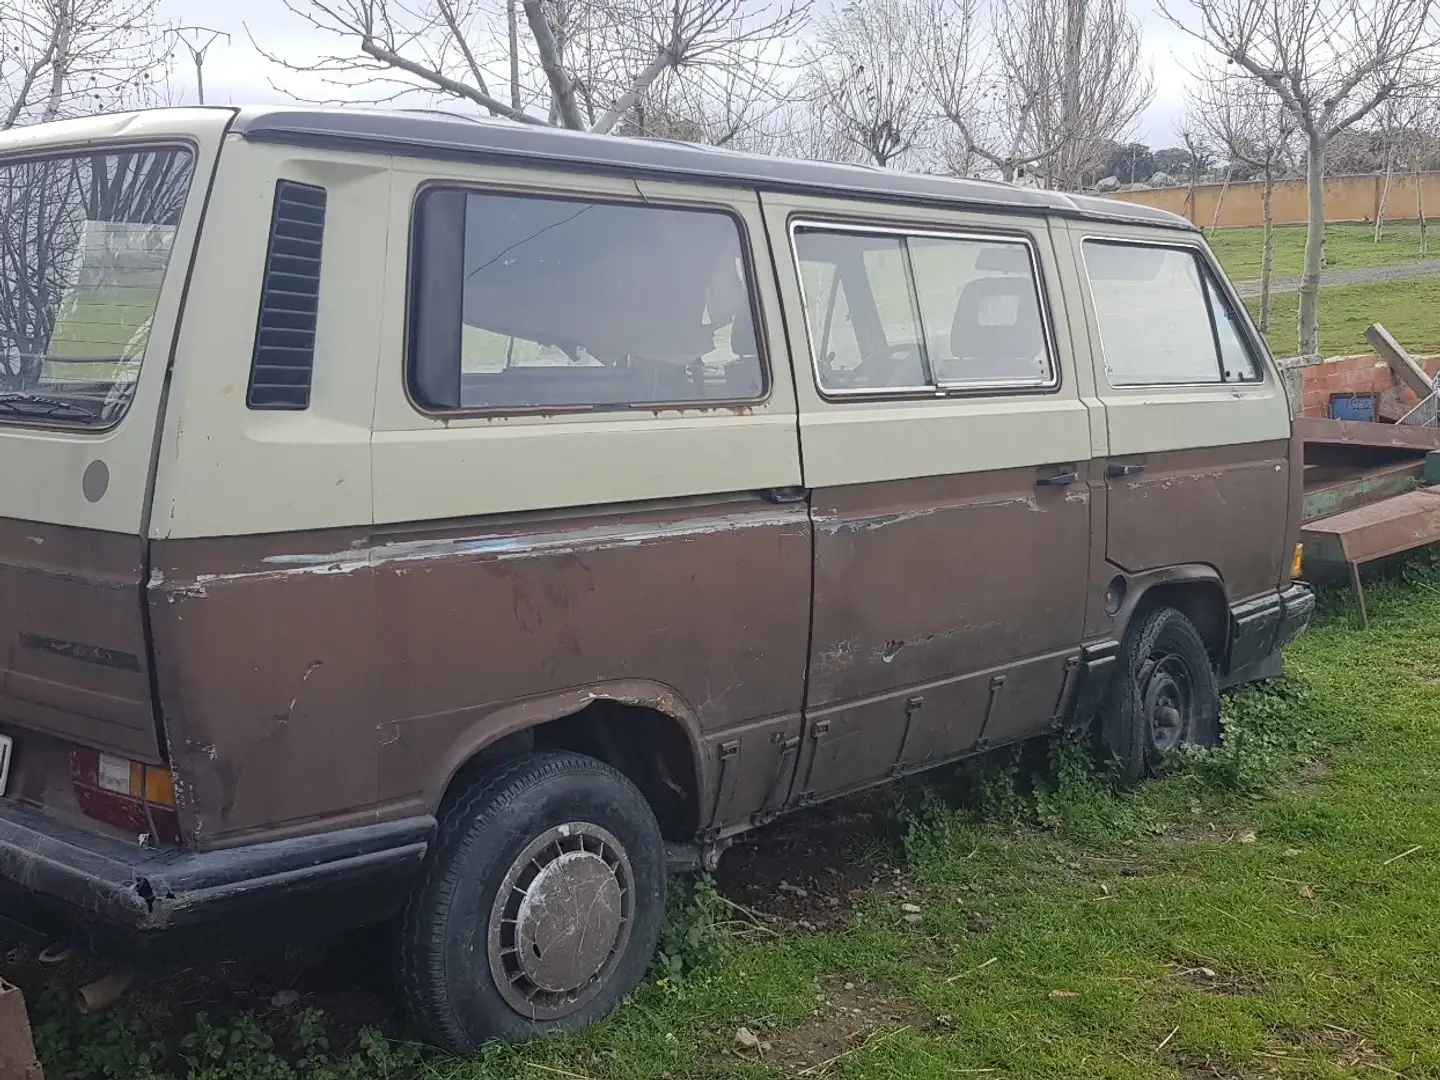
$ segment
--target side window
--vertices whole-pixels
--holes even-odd
[[[738,220],[724,212],[432,189],[419,199],[412,261],[410,386],[419,405],[434,409],[603,408],[761,399],[767,390],[753,312],[749,277]]]
[[[801,228],[796,230],[795,245],[805,296],[807,323],[821,389],[828,391],[863,391],[928,388],[929,383],[923,365],[918,317],[913,302],[902,239],[895,236]],[[829,288],[811,291],[809,281],[829,281]],[[844,347],[853,340],[853,352]]]
[[[997,385],[1042,385],[1052,380],[1035,274],[1027,246],[1019,242],[919,237],[908,240],[929,354],[940,386]]]
[[[1047,386],[1054,383],[1036,271],[1028,244],[1018,240],[889,233],[800,225],[794,231],[795,253],[802,281],[807,321],[820,389],[827,392],[928,391]],[[838,341],[854,342],[853,352],[838,347]]]
[[[1257,379],[1259,371],[1243,342],[1238,323],[1192,249],[1088,240],[1083,245],[1085,266],[1097,320],[1107,378],[1112,387],[1206,384]]]

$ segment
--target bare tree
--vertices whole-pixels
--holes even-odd
[[[1194,14],[1175,5],[1172,0],[1159,0],[1160,10],[1174,25],[1210,45],[1241,73],[1271,90],[1295,119],[1305,142],[1308,201],[1306,249],[1299,301],[1298,344],[1302,356],[1318,351],[1318,300],[1325,225],[1323,180],[1326,150],[1332,138],[1365,119],[1386,100],[1415,86],[1421,63],[1435,48],[1434,0],[1192,0]]]
[[[1152,100],[1153,86],[1141,52],[1139,27],[1122,0],[993,0],[988,25],[978,25],[975,0],[926,0],[927,47],[924,54],[928,82],[942,116],[955,128],[967,156],[981,159],[1008,181],[1027,170],[1041,175],[1048,186],[1077,187]]]
[[[1259,325],[1262,332],[1269,331],[1275,236],[1273,209],[1274,184],[1294,159],[1298,126],[1295,118],[1266,86],[1254,80],[1225,73],[1202,75],[1187,92],[1188,124],[1230,163],[1227,175],[1238,164],[1260,177],[1263,228]]]
[[[744,72],[767,46],[781,42],[805,23],[809,0],[507,0],[503,9],[489,0],[284,0],[288,9],[311,27],[340,40],[341,48],[312,62],[301,62],[256,44],[261,54],[293,71],[316,75],[336,89],[336,99],[392,102],[419,93],[464,102],[487,113],[525,123],[549,124],[606,134],[641,122],[637,114],[661,88],[688,80],[691,99],[726,83],[726,75]],[[492,85],[506,85],[503,96],[492,91]]]
[[[916,18],[919,8],[908,0],[856,0],[820,21],[801,89],[819,101],[818,109],[842,139],[854,145],[868,160],[883,167],[894,163],[914,150],[929,126],[933,114],[917,55],[923,40]]]
[[[0,129],[75,115],[150,104],[162,95],[171,49],[157,11],[159,0],[0,0]]]
[[[1432,151],[1436,120],[1435,111],[1440,105],[1440,71],[1416,86],[1393,95],[1376,108],[1374,134],[1381,158],[1382,183],[1377,205],[1374,239],[1377,244],[1382,240],[1396,170],[1413,173],[1419,185],[1425,161]],[[1423,196],[1417,186],[1417,216],[1423,217]]]

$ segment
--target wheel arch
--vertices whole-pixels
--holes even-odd
[[[1216,665],[1223,661],[1229,646],[1231,626],[1228,596],[1223,579],[1215,567],[1204,564],[1188,564],[1154,569],[1136,574],[1116,573],[1126,581],[1125,598],[1115,618],[1116,638],[1122,641],[1136,618],[1160,606],[1170,606],[1182,612],[1197,627]]]
[[[709,780],[698,721],[693,709],[677,691],[661,683],[632,680],[594,685],[509,705],[478,718],[455,740],[433,773],[425,795],[426,804],[436,813],[478,773],[499,760],[534,749],[572,750],[609,763],[633,782],[649,802],[667,840],[688,842],[698,833]]]

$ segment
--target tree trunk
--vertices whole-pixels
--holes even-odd
[[[1393,154],[1387,154],[1384,176],[1380,197],[1377,208],[1374,236],[1374,242],[1378,244],[1382,240],[1386,210],[1393,177]]]
[[[1233,169],[1233,165],[1227,167],[1222,183],[1221,189],[1218,194],[1210,230],[1212,237],[1218,227],[1224,200],[1227,193]]]
[[[1260,298],[1259,328],[1262,334],[1268,334],[1270,322],[1271,284],[1273,273],[1274,239],[1273,204],[1273,168],[1267,164],[1264,170],[1262,192],[1262,208],[1263,232]]]
[[[1415,177],[1416,184],[1417,214],[1419,220],[1420,236],[1420,253],[1422,258],[1428,256],[1428,224],[1425,213],[1423,193],[1425,175],[1422,164],[1417,166]]]
[[[1324,160],[1326,145],[1324,137],[1313,133],[1308,136],[1306,171],[1307,193],[1307,225],[1304,264],[1299,293],[1299,308],[1297,325],[1299,355],[1306,356],[1318,354],[1318,293],[1320,285],[1325,229],[1324,182]]]
[[[518,111],[521,107],[520,64],[518,52],[519,46],[517,0],[506,0],[509,53],[509,66],[510,100],[512,108]]]
[[[54,8],[55,30],[54,36],[55,48],[51,71],[51,82],[42,119],[46,122],[55,120],[59,115],[62,103],[65,77],[68,73],[73,26],[73,0],[56,0]]]

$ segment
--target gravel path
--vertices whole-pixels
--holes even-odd
[[[1379,282],[1417,278],[1440,274],[1440,258],[1390,266],[1331,271],[1322,272],[1321,287]],[[1300,287],[1300,276],[1277,276],[1272,279],[1271,289],[1272,295],[1298,292]],[[1260,280],[1255,279],[1235,282],[1236,291],[1243,297],[1252,297],[1260,295]]]

